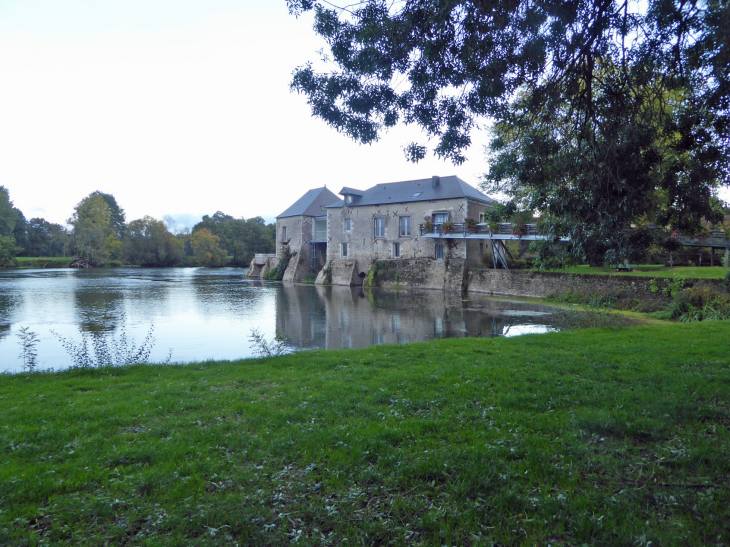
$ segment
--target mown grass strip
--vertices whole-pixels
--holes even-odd
[[[345,351],[316,351],[269,359],[9,376],[0,377],[0,545],[343,545],[581,545],[701,545],[730,544],[730,322],[705,322],[696,324],[584,330],[509,339],[463,339]]]
[[[565,273],[594,274],[625,276],[654,277],[670,277],[679,276],[691,279],[724,279],[730,269],[722,266],[708,266],[704,267],[690,266],[684,266],[670,267],[662,265],[651,264],[647,265],[632,265],[633,271],[629,272],[616,272],[614,267],[591,267],[587,265],[574,266],[565,268]]]

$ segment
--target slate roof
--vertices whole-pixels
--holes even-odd
[[[456,176],[439,177],[439,183],[434,187],[432,183],[432,178],[381,184],[372,187],[364,191],[354,190],[344,187],[340,194],[352,194],[352,202],[347,205],[353,207],[372,205],[383,205],[387,204],[462,198],[470,198],[485,203],[496,203],[493,199],[474,188]],[[338,208],[344,205],[344,200],[340,200],[327,206],[327,208]]]
[[[327,206],[339,200],[338,196],[325,187],[314,189],[308,191],[298,200],[276,218],[281,218],[297,216],[310,216],[315,217],[324,215],[323,207]]]

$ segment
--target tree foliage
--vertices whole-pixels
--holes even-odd
[[[25,217],[19,210],[14,207],[10,199],[8,190],[4,186],[0,186],[0,266],[5,267],[15,264],[15,257],[24,249],[18,246],[19,240],[22,244],[25,239]]]
[[[144,266],[173,266],[179,262],[184,253],[184,243],[169,232],[163,222],[148,216],[144,218],[130,222],[127,226],[123,243],[123,255],[127,263]]]
[[[95,193],[83,199],[75,208],[73,216],[68,221],[73,226],[76,251],[79,256],[87,260],[92,264],[102,264],[109,259],[118,258],[121,250],[121,241],[112,225],[112,213],[107,203],[101,195]]]
[[[206,228],[199,228],[192,236],[190,241],[194,256],[199,261],[200,265],[210,267],[215,267],[223,265],[226,259],[226,252],[219,247],[220,238],[214,235]]]
[[[65,227],[61,225],[49,222],[42,218],[32,218],[27,224],[26,232],[27,238],[24,255],[30,257],[43,257],[66,256],[71,241],[71,237]]]
[[[262,217],[254,217],[247,220],[234,218],[219,211],[211,216],[205,215],[202,221],[193,227],[193,234],[203,228],[208,230],[220,240],[220,245],[232,258],[232,264],[245,266],[249,264],[255,253],[272,253],[275,249],[275,225],[266,225]]]
[[[15,265],[15,258],[22,249],[16,246],[15,237],[0,235],[0,267],[9,267]]]
[[[102,198],[109,208],[110,214],[110,224],[120,240],[122,238],[125,230],[125,212],[118,204],[114,196],[100,191],[94,191],[88,197],[92,197],[98,196]]]
[[[649,221],[686,231],[717,220],[712,204],[718,185],[730,185],[730,4],[725,0],[690,1],[662,0],[634,3],[623,0],[529,0],[521,3],[505,0],[414,0],[402,1],[366,0],[341,8],[322,0],[287,0],[291,13],[315,10],[315,31],[329,43],[334,71],[318,73],[310,63],[296,70],[291,87],[307,96],[312,112],[340,131],[366,144],[400,121],[420,126],[435,143],[433,153],[461,164],[474,129],[485,116],[495,120],[494,140],[491,146],[489,186],[511,193],[522,205],[557,221],[552,231],[568,230],[574,255],[607,256],[611,261],[627,255],[631,246],[627,230],[632,224]],[[406,146],[407,158],[418,162],[428,150],[421,142]]]

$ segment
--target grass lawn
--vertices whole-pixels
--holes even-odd
[[[56,268],[67,267],[71,262],[73,257],[16,257],[19,268],[31,268],[58,267]]]
[[[363,350],[306,352],[282,357],[238,362],[125,368],[0,377],[0,545],[320,545],[730,545],[730,321],[615,329],[592,329],[506,339],[454,339],[400,346],[380,346]]]
[[[730,270],[722,266],[708,267],[697,267],[681,266],[672,268],[662,265],[632,265],[633,272],[616,272],[614,268],[610,267],[591,267],[587,265],[567,267],[564,271],[568,273],[593,274],[609,274],[621,276],[650,276],[663,277],[682,276],[686,278],[698,278],[703,279],[724,278]]]

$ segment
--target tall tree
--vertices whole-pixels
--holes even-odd
[[[183,255],[184,244],[169,232],[163,222],[147,216],[142,219],[136,220],[129,223],[126,230],[123,246],[125,260],[131,264],[146,266],[173,266],[180,260]]]
[[[225,262],[227,252],[219,247],[220,238],[214,235],[206,228],[201,228],[192,235],[190,243],[195,257],[202,266],[215,267],[222,266]]]
[[[70,242],[68,233],[65,227],[55,223],[51,223],[42,218],[33,218],[28,222],[27,229],[27,244],[25,248],[25,256],[65,256]]]
[[[125,229],[125,212],[118,204],[114,196],[111,194],[104,193],[100,191],[93,191],[88,197],[100,196],[104,200],[109,208],[110,214],[110,224],[119,238],[122,239]]]
[[[117,258],[121,250],[121,241],[111,223],[112,214],[107,203],[102,196],[97,194],[88,196],[75,207],[74,215],[67,221],[73,226],[75,243],[78,255],[93,264],[101,264],[110,258]]]
[[[13,236],[18,216],[18,210],[14,208],[12,201],[10,199],[8,190],[4,186],[0,186],[0,235],[7,236]]]
[[[527,0],[410,0],[404,3],[367,0],[339,8],[323,0],[287,0],[293,14],[315,9],[315,31],[329,42],[334,69],[322,74],[309,63],[295,71],[292,88],[305,94],[314,114],[359,142],[371,142],[399,121],[419,125],[435,143],[434,153],[460,164],[479,120],[490,116],[498,126],[497,141],[492,147],[490,180],[561,223],[552,228],[571,227],[575,253],[582,253],[589,239],[602,242],[617,257],[625,252],[625,240],[615,236],[648,211],[639,204],[663,201],[658,221],[680,228],[714,220],[711,202],[718,186],[730,184],[730,39],[730,4],[725,0],[700,1],[656,0],[636,4],[623,0]],[[424,157],[427,146],[414,142],[406,147],[407,157],[415,162]]]
[[[25,239],[25,218],[19,210],[14,207],[10,199],[8,190],[4,186],[0,186],[0,239],[0,266],[7,266],[13,264],[16,257],[23,249],[17,245],[16,235],[22,243]]]
[[[248,265],[255,253],[266,253],[271,252],[275,249],[274,242],[275,227],[267,227],[262,217],[254,217],[247,220],[234,218],[219,211],[211,216],[205,215],[202,221],[193,227],[193,234],[203,228],[208,230],[219,239],[219,244],[232,258],[232,264],[241,265]]]

